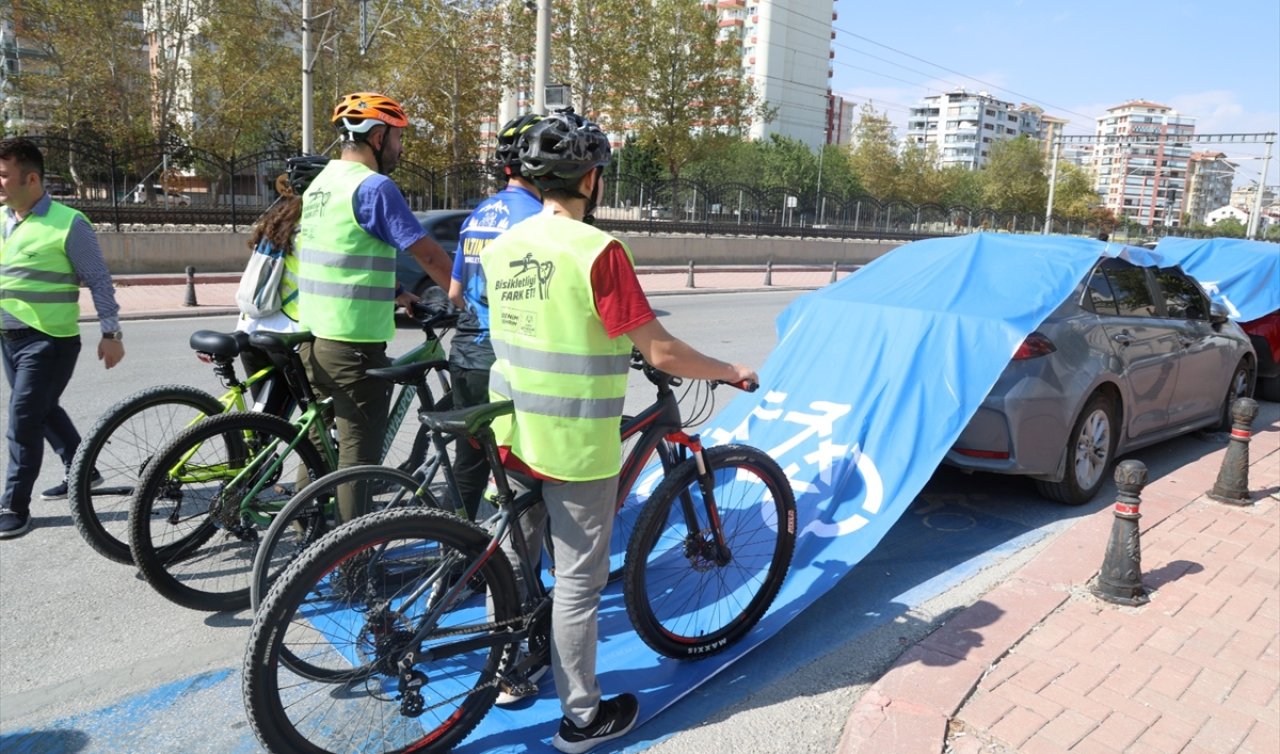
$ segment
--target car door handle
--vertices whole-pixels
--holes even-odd
[[[1184,336],[1179,336],[1178,341],[1180,345],[1183,349],[1188,349],[1196,343],[1196,339]]]
[[[1134,340],[1133,336],[1126,332],[1118,333],[1111,336],[1113,341],[1123,346],[1131,344]]]

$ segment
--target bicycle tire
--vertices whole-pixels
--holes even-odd
[[[240,520],[240,498],[225,503],[227,512],[219,518],[225,485],[249,464],[280,460],[251,507],[262,515],[270,515],[272,505],[282,506],[293,494],[295,481],[315,480],[330,470],[326,461],[309,441],[298,442],[288,457],[264,456],[256,447],[282,446],[296,438],[299,428],[277,417],[255,412],[237,412],[205,418],[182,433],[155,457],[144,472],[130,512],[130,545],[135,563],[146,581],[166,599],[191,609],[213,611],[241,609],[249,605],[249,578],[258,541],[257,526]],[[180,465],[187,476],[200,475],[181,482],[170,477],[170,470]],[[255,447],[246,444],[250,437]]]
[[[795,505],[793,492],[781,468],[764,452],[748,446],[728,445],[706,449],[707,468],[713,474],[717,514],[731,555],[729,561],[718,564],[709,535],[694,457],[679,463],[653,493],[640,516],[627,552],[624,593],[628,614],[641,639],[659,654],[678,659],[700,658],[721,652],[738,641],[757,624],[774,600],[790,567],[795,541]],[[682,503],[692,502],[699,531],[689,534]]]
[[[406,640],[431,610],[440,616],[438,627],[461,635],[424,640],[419,658],[444,643],[506,631],[485,627],[487,593],[494,621],[516,621],[521,615],[512,566],[499,549],[486,558],[489,535],[477,527],[441,510],[403,508],[368,514],[327,534],[295,560],[272,586],[255,618],[243,665],[242,690],[251,727],[265,750],[279,754],[308,754],[360,752],[446,752],[467,736],[488,712],[497,697],[497,677],[513,661],[518,642],[499,642],[413,665],[424,677],[419,717],[406,716],[398,696],[399,682],[395,668]],[[485,557],[478,573],[486,587],[442,611],[430,597],[448,578],[448,559],[471,564]],[[309,664],[331,666],[323,681],[298,674],[284,656],[301,657]],[[387,578],[352,581],[341,575],[345,573],[376,574]],[[404,597],[419,586],[429,587],[412,599]]]
[[[142,390],[109,407],[83,437],[67,473],[68,499],[72,519],[81,536],[92,549],[112,561],[125,564],[133,563],[128,541],[127,514],[143,468],[152,455],[171,441],[184,428],[202,417],[221,413],[226,409],[216,397],[195,387],[180,385],[160,385]],[[95,468],[103,476],[102,485],[91,486],[90,477]]]
[[[294,495],[267,528],[256,551],[250,585],[250,603],[254,612],[258,609],[271,584],[304,549],[337,526],[335,497],[337,488],[343,485],[362,481],[370,484],[369,493],[372,498],[366,509],[372,512],[405,505],[421,505],[440,508],[433,495],[413,476],[395,468],[384,466],[366,465],[341,469],[321,477]]]

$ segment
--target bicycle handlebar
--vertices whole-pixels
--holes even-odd
[[[441,329],[451,327],[456,324],[459,314],[458,310],[451,305],[443,307],[428,304],[418,301],[411,304],[409,313],[424,329],[429,328]]]
[[[665,385],[678,386],[683,383],[683,378],[669,374],[648,364],[641,352],[633,346],[631,353],[631,368],[642,371],[650,382],[657,386]],[[720,385],[727,385],[748,392],[755,392],[759,386],[757,382],[749,380],[737,382],[731,382],[716,380],[707,380],[713,388]]]

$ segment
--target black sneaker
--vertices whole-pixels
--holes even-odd
[[[26,533],[31,527],[31,521],[29,513],[19,513],[6,508],[0,508],[0,538],[16,538]]]
[[[48,500],[66,499],[68,496],[68,484],[65,477],[59,484],[43,491],[40,495],[41,499]],[[90,487],[95,488],[102,485],[104,480],[101,474],[95,468],[90,483]]]
[[[633,728],[638,718],[638,703],[635,696],[625,693],[600,702],[594,720],[584,728],[579,728],[566,718],[562,718],[558,732],[552,741],[553,747],[566,754],[581,754],[590,750],[601,743],[623,736]]]

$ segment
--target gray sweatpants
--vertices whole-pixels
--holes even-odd
[[[610,547],[618,476],[586,482],[555,482],[534,480],[524,475],[509,473],[510,480],[517,493],[540,484],[544,504],[527,512],[522,520],[522,529],[531,553],[540,554],[548,515],[555,562],[555,580],[551,624],[552,669],[563,713],[575,726],[584,727],[593,720],[601,695],[596,675],[598,636],[598,611],[602,592],[608,580]],[[504,548],[514,567],[516,560],[508,539]],[[518,567],[516,571],[522,599],[526,595]]]

